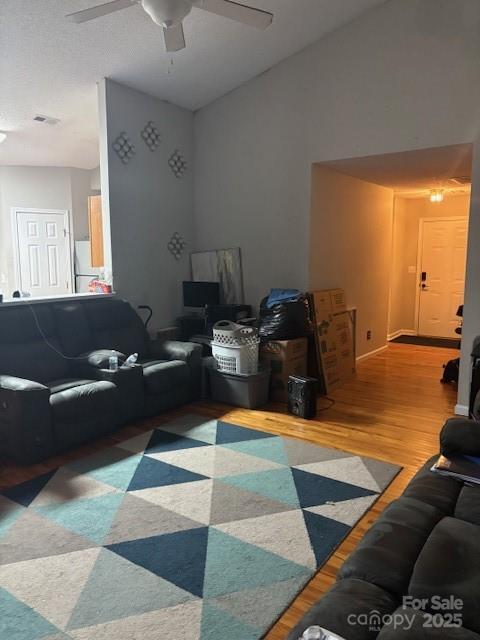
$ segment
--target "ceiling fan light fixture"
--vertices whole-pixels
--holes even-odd
[[[193,7],[260,29],[265,29],[270,25],[273,19],[273,14],[264,10],[253,8],[233,0],[111,0],[105,3],[67,15],[66,18],[71,22],[79,24],[129,8],[140,5],[154,23],[162,27],[166,51],[170,52],[179,51],[186,46],[182,21],[189,15]]]
[[[190,12],[192,8],[192,0],[141,0],[142,7],[155,23],[166,28],[170,28],[176,25],[181,24],[183,20]]]

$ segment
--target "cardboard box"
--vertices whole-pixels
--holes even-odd
[[[318,359],[322,377],[324,392],[328,393],[337,388],[352,377],[355,371],[354,347],[350,319],[348,312],[333,314],[316,310],[316,334]]]
[[[343,289],[329,289],[325,290],[313,291],[312,293],[315,310],[315,313],[322,316],[324,315],[341,313],[347,310],[345,293]]]
[[[269,365],[271,369],[270,390],[270,399],[279,402],[286,402],[288,394],[288,377],[291,375],[307,375],[307,337],[289,340],[271,341],[263,345],[260,350],[260,360]]]
[[[350,314],[347,311],[333,316],[334,330],[336,336],[338,364],[339,370],[339,376],[342,383],[351,378],[355,372],[355,364],[354,343],[353,339]]]

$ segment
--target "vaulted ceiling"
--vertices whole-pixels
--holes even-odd
[[[260,31],[202,11],[194,9],[184,22],[187,48],[174,54],[165,53],[160,28],[154,24],[138,5],[81,25],[71,24],[64,19],[66,14],[99,4],[104,0],[0,0],[0,131],[8,132],[8,138],[0,147],[0,165],[48,165],[92,168],[98,164],[96,81],[105,76],[192,110],[200,108],[381,3],[385,0],[247,0],[248,5],[274,12],[274,23],[265,31]],[[33,117],[38,113],[60,119],[60,123],[54,126],[34,122]]]

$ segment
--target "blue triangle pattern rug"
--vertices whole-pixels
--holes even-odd
[[[0,638],[11,640],[118,640],[171,638],[188,640],[258,640],[262,637],[398,473],[398,466],[198,415],[188,414],[105,450],[0,493]]]

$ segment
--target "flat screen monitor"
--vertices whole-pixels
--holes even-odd
[[[203,282],[183,281],[183,301],[185,307],[202,308],[208,305],[218,305],[220,301],[220,288],[218,282]]]

